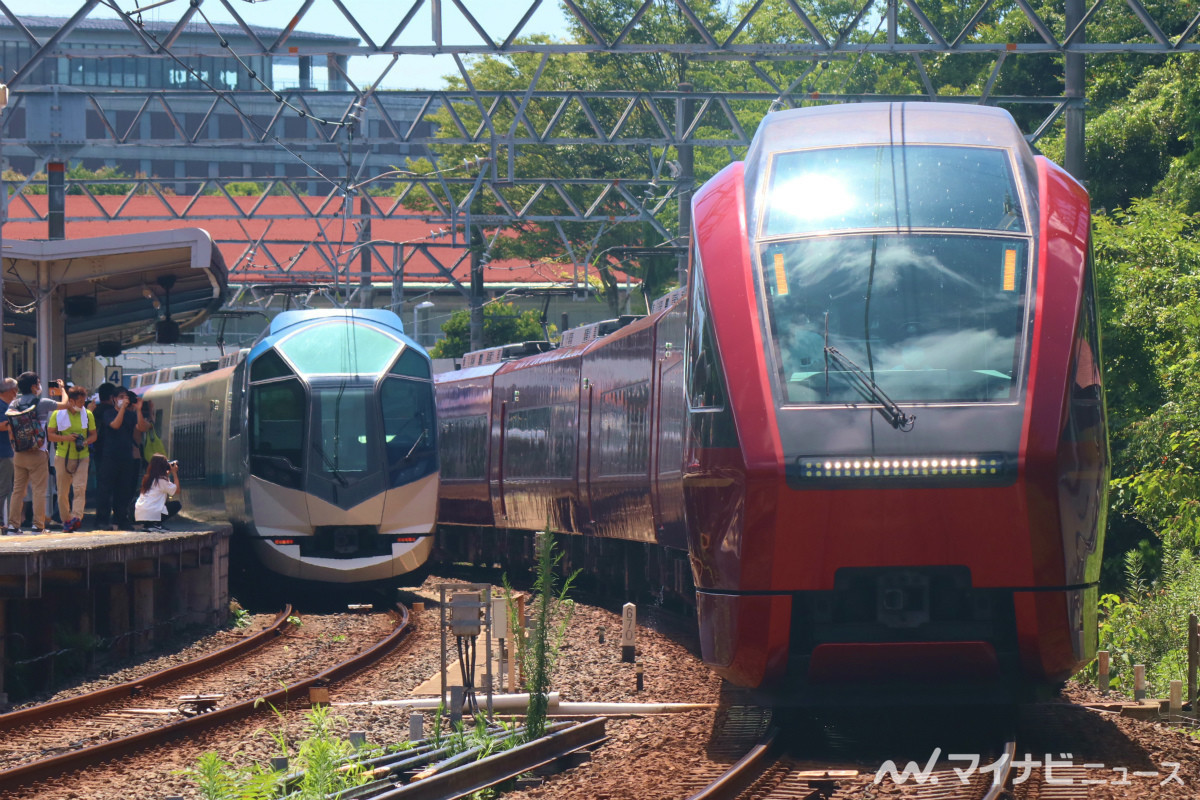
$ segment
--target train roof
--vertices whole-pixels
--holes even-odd
[[[425,359],[429,358],[425,350],[405,334],[402,322],[394,312],[378,309],[345,309],[311,310],[284,311],[275,317],[252,347],[247,359],[252,360],[273,347],[278,347],[292,362],[295,369],[304,374],[350,374],[371,373],[383,369],[394,359],[399,345],[417,352]]]
[[[768,114],[761,122],[747,156],[747,163],[766,154],[800,148],[873,144],[952,144],[1001,147],[1031,153],[1022,133],[1010,114],[1001,108],[969,104],[924,102],[882,103],[841,104],[793,109]]]
[[[396,334],[404,335],[405,331],[402,320],[393,311],[380,309],[347,309],[295,310],[281,312],[272,319],[265,333],[266,336],[274,336],[293,326],[315,323],[330,320],[351,320],[393,329]]]

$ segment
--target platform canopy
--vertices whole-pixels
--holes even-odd
[[[2,250],[5,335],[21,335],[41,338],[47,332],[55,340],[53,350],[66,355],[95,352],[100,342],[120,343],[122,349],[153,341],[164,328],[164,319],[177,324],[180,331],[196,326],[224,303],[228,277],[224,259],[207,232],[197,227],[139,233],[48,241],[4,239]],[[49,330],[38,325],[37,314],[40,303],[48,310]]]

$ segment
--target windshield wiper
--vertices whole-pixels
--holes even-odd
[[[409,450],[403,458],[401,462],[407,462],[411,457],[418,446],[426,437],[427,429],[423,427],[422,428],[421,432],[412,445]]]
[[[852,386],[868,400],[873,400],[880,404],[879,411],[893,428],[906,432],[911,430],[915,423],[915,415],[907,414],[874,382],[866,371],[838,350],[826,344],[824,348],[826,359],[826,380],[828,393],[828,362],[831,357],[849,372]]]
[[[319,455],[334,478],[344,487],[348,485],[346,479],[341,475],[340,471],[336,465],[325,452],[318,443],[314,441],[311,445],[312,449]]]

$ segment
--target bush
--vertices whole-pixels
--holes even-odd
[[[1113,688],[1131,696],[1134,691],[1134,664],[1145,664],[1149,694],[1165,695],[1172,680],[1186,680],[1187,654],[1187,630],[1189,613],[1200,609],[1200,560],[1187,548],[1169,548],[1164,554],[1161,578],[1151,582],[1146,581],[1142,553],[1130,550],[1126,555],[1127,600],[1111,593],[1104,595],[1100,602],[1099,648],[1110,651],[1110,674]],[[1093,663],[1082,677],[1090,681],[1095,681],[1097,667]]]

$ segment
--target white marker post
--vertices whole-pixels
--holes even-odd
[[[635,663],[636,625],[636,606],[632,603],[627,603],[623,606],[621,643],[622,651],[622,663]]]
[[[1135,701],[1141,702],[1145,700],[1146,696],[1145,666],[1140,664],[1134,665],[1135,679]]]
[[[504,685],[506,653],[505,647],[508,636],[508,622],[507,603],[503,597],[493,599],[493,612],[492,616],[493,634],[498,640],[497,662],[498,666],[497,672],[502,690]]]
[[[414,742],[424,739],[424,714],[418,711],[413,711],[409,717],[409,740]]]
[[[1101,650],[1097,653],[1098,659],[1098,679],[1099,689],[1102,694],[1108,694],[1110,686],[1110,652]]]

